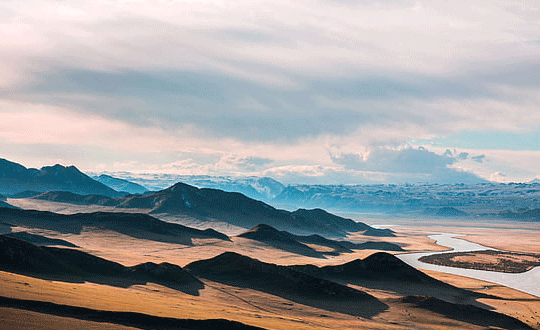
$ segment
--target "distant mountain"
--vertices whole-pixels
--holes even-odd
[[[330,252],[322,252],[317,254],[324,255],[336,255],[343,252],[349,253],[353,250],[376,249],[390,251],[404,251],[401,247],[395,244],[384,242],[374,242],[354,243],[346,241],[332,240],[315,234],[307,236],[295,235],[285,231],[280,231],[266,224],[259,224],[259,225],[237,236],[258,241],[265,242],[278,248],[288,247],[290,252],[295,252],[299,254],[306,254],[305,251],[309,249],[312,255],[318,253],[306,244],[311,244],[328,247],[334,250]]]
[[[443,207],[441,208],[429,208],[424,211],[424,214],[428,215],[432,215],[442,217],[461,217],[469,215],[467,214],[469,213],[460,210],[453,207]]]
[[[141,185],[148,188],[153,191],[157,191],[165,189],[179,182],[181,182],[201,188],[208,188],[241,193],[251,198],[268,202],[272,200],[283,191],[284,185],[273,179],[266,177],[235,177],[219,176],[197,175],[148,174],[132,174],[128,172],[118,172],[113,174],[114,177],[124,179]]]
[[[111,197],[120,197],[122,194],[112,189],[82,173],[74,166],[65,167],[61,165],[47,166],[40,169],[29,169],[19,164],[4,159],[0,159],[0,193],[6,195],[11,195],[26,191],[46,192],[47,191],[67,191],[79,194],[96,194]]]
[[[185,215],[208,221],[221,221],[245,228],[251,228],[261,223],[265,223],[277,228],[300,233],[319,233],[325,235],[343,235],[348,232],[362,232],[367,235],[384,236],[392,236],[393,232],[387,229],[382,230],[373,228],[365,224],[330,214],[320,209],[312,210],[299,210],[292,212],[277,209],[260,201],[255,200],[239,193],[226,192],[221,190],[205,188],[200,189],[183,183],[178,183],[173,186],[164,190],[143,196],[139,195],[127,196],[116,206],[122,208],[138,208],[147,209],[154,214]]]
[[[338,211],[393,214],[401,215],[414,213],[421,214],[427,209],[438,209],[448,207],[455,208],[472,214],[486,210],[499,211],[537,208],[540,200],[540,186],[537,182],[530,183],[507,183],[449,184],[404,184],[400,185],[390,184],[360,185],[292,185],[283,189],[282,193],[269,202],[273,205],[289,208],[321,208],[331,211]]]
[[[360,232],[368,236],[393,236],[393,232],[388,229],[376,229],[365,224],[337,216],[320,209],[308,210],[302,209],[292,212],[277,209],[263,202],[252,199],[242,194],[207,188],[199,188],[182,183],[178,183],[166,189],[144,195],[130,195],[120,198],[110,198],[103,196],[89,195],[85,196],[66,192],[46,192],[32,198],[60,202],[88,205],[94,204],[108,206],[113,206],[119,209],[132,208],[143,209],[152,214],[162,214],[174,216],[188,216],[204,221],[221,221],[245,228],[251,228],[261,223],[266,223],[280,229],[292,230],[296,233],[318,233],[324,235],[334,235],[341,236],[349,232]]]
[[[499,216],[504,218],[516,220],[531,221],[540,221],[540,208],[536,208],[534,209],[522,209],[514,211],[506,211],[498,213]]]
[[[68,203],[72,204],[87,205],[93,205],[114,206],[121,202],[119,198],[110,198],[105,196],[99,195],[81,195],[69,192],[63,191],[49,191],[30,197],[33,199],[45,200],[55,202]]]
[[[103,174],[93,178],[95,180],[117,191],[122,192],[126,192],[130,194],[143,194],[149,190],[147,188],[139,184],[122,179],[113,177],[108,175]]]

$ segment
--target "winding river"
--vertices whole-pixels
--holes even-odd
[[[524,273],[507,273],[468,269],[436,265],[420,262],[418,259],[423,256],[441,253],[442,252],[428,252],[426,253],[415,253],[396,255],[403,261],[416,268],[436,271],[468,277],[491,282],[515,289],[540,297],[540,267],[536,267]],[[456,238],[459,234],[441,233],[434,235],[427,236],[430,238],[436,240],[436,244],[443,246],[452,248],[454,250],[444,252],[459,252],[485,250],[495,250],[479,244],[469,242],[462,239]]]

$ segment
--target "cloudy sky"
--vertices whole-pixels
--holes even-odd
[[[182,174],[239,175],[266,175],[287,183],[362,183],[528,181],[540,176],[540,3],[536,0],[400,1],[391,0],[227,1],[128,1],[30,1],[0,1],[0,156],[32,168],[56,163],[73,164],[86,171],[120,171]]]

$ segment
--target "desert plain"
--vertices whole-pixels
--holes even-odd
[[[124,329],[183,328],[170,320],[225,320],[239,322],[242,326],[277,329],[540,329],[540,298],[500,285],[441,272],[422,271],[430,280],[413,281],[397,278],[350,278],[327,275],[327,280],[367,294],[372,298],[363,300],[314,294],[305,296],[279,286],[265,287],[265,283],[247,282],[230,277],[210,276],[194,272],[195,281],[175,286],[149,281],[126,282],[92,276],[44,276],[0,270],[0,329]],[[277,244],[240,237],[242,229],[215,223],[215,229],[228,235],[230,239],[194,238],[185,242],[172,242],[153,237],[143,238],[109,229],[89,226],[71,233],[10,223],[4,220],[0,229],[4,233],[26,233],[70,243],[77,250],[129,267],[144,263],[167,263],[189,268],[196,261],[212,259],[226,252],[233,252],[232,257],[241,256],[280,266],[311,265],[319,267],[341,265],[360,259],[364,260],[380,251],[372,249],[337,251],[327,246],[307,242],[310,253],[286,244]],[[392,223],[393,237],[381,237],[352,234],[343,239],[352,242],[384,242],[398,244],[404,251],[384,251],[388,254],[437,251],[444,252],[447,248],[437,245],[428,235],[441,232],[466,234],[463,239],[506,251],[535,253],[540,249],[540,228],[539,224],[507,221],[503,224],[425,219],[402,219],[366,217],[355,215],[353,219],[372,225],[384,226]],[[10,199],[8,203],[23,208],[67,214],[83,212],[112,211],[108,207],[74,205],[29,199]],[[181,219],[175,220],[203,228],[209,225]],[[122,312],[131,313],[126,317],[118,317]],[[152,322],[138,321],[150,317]],[[232,328],[231,323],[222,326]]]

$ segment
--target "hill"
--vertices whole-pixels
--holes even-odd
[[[148,190],[147,188],[139,184],[123,179],[113,177],[108,175],[103,174],[92,178],[97,181],[115,190],[121,192],[125,192],[131,194],[145,194]]]
[[[168,263],[155,264],[150,262],[129,267],[73,249],[41,246],[41,247],[21,240],[4,235],[0,235],[0,270],[30,275],[71,276],[81,277],[90,281],[96,281],[92,278],[97,275],[125,279],[127,284],[131,281],[152,281],[156,283],[167,283],[184,284],[197,281],[183,269],[179,266]]]
[[[266,224],[260,224],[255,227],[237,236],[267,243],[277,248],[284,249],[301,254],[307,250],[314,254],[315,250],[305,244],[310,244],[327,247],[334,250],[330,252],[319,253],[322,255],[326,254],[335,255],[344,252],[352,252],[352,250],[373,249],[377,249],[391,251],[403,251],[401,247],[393,243],[381,242],[374,242],[354,243],[346,241],[341,241],[329,239],[315,234],[307,236],[295,235],[285,231],[280,231]]]
[[[376,299],[368,294],[330,281],[324,280],[288,267],[259,261],[233,252],[225,252],[211,259],[201,260],[191,263],[185,267],[189,272],[200,277],[210,279],[255,287],[264,291],[275,292],[284,292],[292,294],[315,298],[336,299],[359,300],[364,301],[369,300],[376,301]]]
[[[436,280],[402,261],[394,255],[384,252],[377,252],[363,259],[357,259],[341,265],[333,266],[316,267],[309,265],[303,270],[309,273],[322,274],[325,276],[353,279],[364,279],[390,281],[401,281],[411,283],[436,284],[446,285]],[[294,266],[301,270],[303,266]]]
[[[0,208],[0,220],[13,226],[17,225],[52,230],[64,233],[80,233],[83,227],[89,227],[112,230],[123,234],[137,238],[190,245],[193,238],[208,238],[224,240],[230,240],[227,236],[212,229],[202,230],[196,229],[173,223],[162,221],[145,214],[129,213],[111,213],[105,212],[85,213],[70,215],[64,215],[48,212]]]
[[[66,191],[48,191],[29,198],[49,201],[66,203],[84,205],[93,205],[114,206],[118,204],[120,200],[100,195],[81,195]]]
[[[70,166],[66,167],[61,165],[47,166],[40,169],[29,169],[19,164],[4,159],[0,159],[0,194],[11,195],[26,191],[46,192],[47,191],[67,191],[79,194],[93,194],[102,195],[110,197],[120,197],[122,194],[112,189],[82,173],[74,166]]]

